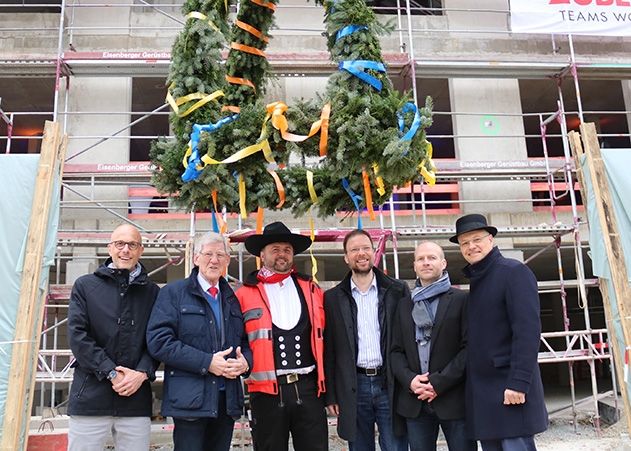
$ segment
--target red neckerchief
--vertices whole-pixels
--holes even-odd
[[[289,273],[277,273],[270,270],[264,267],[262,267],[257,274],[257,278],[260,282],[264,283],[268,283],[270,284],[282,282],[292,274],[293,274],[297,271],[293,267]]]

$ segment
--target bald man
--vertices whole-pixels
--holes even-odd
[[[476,451],[476,442],[467,438],[465,426],[465,406],[464,402],[467,328],[466,306],[467,294],[453,287],[446,270],[447,262],[442,248],[434,242],[424,241],[417,245],[414,256],[414,269],[417,276],[416,285],[410,298],[400,303],[395,318],[394,335],[391,356],[392,370],[396,378],[395,393],[396,413],[406,419],[410,451],[435,451],[439,428],[443,430],[450,451]]]
[[[112,436],[116,450],[142,451],[150,448],[150,419],[152,411],[152,397],[150,383],[155,377],[156,363],[148,353],[145,338],[147,323],[160,287],[149,280],[146,269],[138,262],[143,252],[142,239],[138,229],[128,224],[122,224],[113,231],[108,248],[110,258],[93,273],[80,277],[74,284],[69,302],[68,327],[70,347],[75,358],[73,380],[70,391],[68,408],[69,420],[69,451],[102,451],[107,440]]]

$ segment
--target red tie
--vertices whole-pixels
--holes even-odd
[[[212,286],[208,289],[208,293],[214,298],[216,298],[218,294],[219,291],[217,287],[216,286]]]

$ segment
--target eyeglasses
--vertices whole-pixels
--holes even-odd
[[[119,250],[123,250],[125,247],[127,245],[131,251],[137,250],[142,245],[140,242],[132,241],[128,242],[120,240],[116,240],[118,241],[113,241],[109,244],[112,244],[115,248]]]
[[[477,237],[467,241],[460,242],[459,245],[461,248],[465,248],[474,245],[478,245],[482,243],[484,239],[485,239],[492,234],[488,233],[487,234],[480,237]]]
[[[200,255],[212,261],[215,257],[216,259],[221,261],[227,258],[228,254],[221,252],[213,253],[215,252],[201,252]]]

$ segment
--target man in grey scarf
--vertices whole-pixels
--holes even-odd
[[[462,451],[477,450],[476,442],[466,438],[464,415],[464,389],[466,354],[466,293],[452,287],[446,268],[447,264],[442,248],[434,242],[421,242],[415,250],[414,270],[418,278],[410,301],[400,303],[396,315],[391,359],[393,372],[396,378],[395,403],[397,413],[406,418],[408,438],[411,451],[435,450],[439,427],[442,428],[450,450]]]

